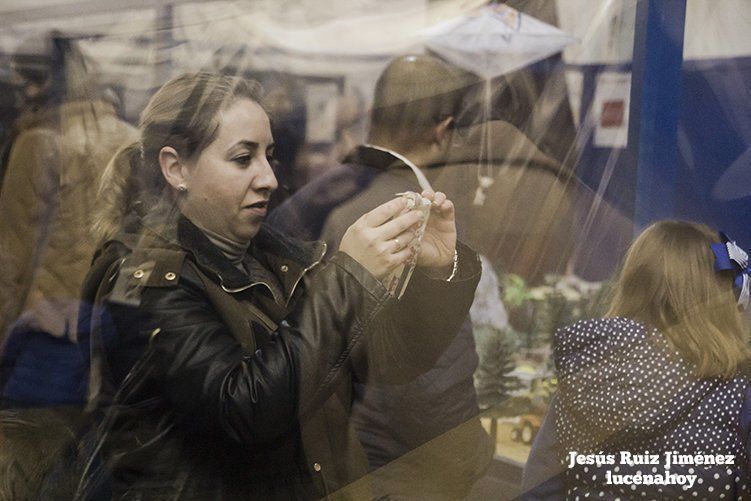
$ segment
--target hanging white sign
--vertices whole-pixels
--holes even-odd
[[[626,148],[628,138],[628,127],[631,81],[631,74],[619,72],[603,72],[598,75],[596,83],[595,93],[592,106],[592,117],[595,121],[594,146],[602,148]]]

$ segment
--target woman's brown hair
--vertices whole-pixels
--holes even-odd
[[[141,140],[119,150],[105,169],[99,191],[100,210],[95,216],[93,231],[100,240],[108,239],[121,230],[125,217],[133,213],[143,216],[156,207],[170,190],[162,175],[158,160],[159,151],[166,146],[172,146],[184,159],[191,159],[200,154],[216,137],[220,124],[219,112],[226,108],[238,98],[247,98],[261,105],[262,88],[256,81],[209,72],[198,72],[179,76],[169,81],[154,94],[141,114],[139,126]]]
[[[731,377],[750,353],[746,342],[747,328],[732,287],[733,273],[714,271],[714,256],[710,244],[720,242],[719,234],[705,225],[689,222],[668,220],[655,223],[642,232],[629,249],[613,292],[613,299],[607,315],[633,318],[659,330],[666,336],[670,344],[687,360],[695,365],[698,377]]]

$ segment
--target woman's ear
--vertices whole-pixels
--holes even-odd
[[[165,146],[159,151],[158,158],[159,163],[163,176],[168,184],[174,189],[182,191],[187,188],[187,168],[184,162],[180,157],[178,153],[173,147]]]
[[[434,140],[438,145],[442,145],[450,138],[454,128],[455,128],[455,121],[453,116],[449,116],[441,121],[435,126],[434,131]]]

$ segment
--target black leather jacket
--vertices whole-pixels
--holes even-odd
[[[405,382],[429,369],[451,340],[468,311],[481,270],[474,252],[460,246],[460,275],[451,282],[434,280],[417,270],[403,299],[395,302],[380,283],[348,255],[339,252],[328,262],[322,262],[324,244],[293,241],[264,226],[248,252],[277,277],[284,296],[273,301],[270,287],[235,268],[188,219],[179,220],[176,244],[152,236],[135,246],[117,240],[106,245],[96,257],[83,291],[90,301],[103,297],[103,307],[96,308],[91,336],[93,373],[92,388],[104,410],[100,433],[105,471],[111,471],[114,497],[144,499],[271,499],[314,498],[330,494],[366,473],[366,463],[349,423],[353,379],[368,375],[386,382]],[[97,476],[92,466],[86,474],[88,482]]]

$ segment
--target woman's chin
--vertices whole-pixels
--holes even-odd
[[[234,233],[236,237],[243,241],[250,241],[256,236],[260,229],[262,223],[264,219],[262,218],[254,218],[253,221],[247,221],[235,229]]]

